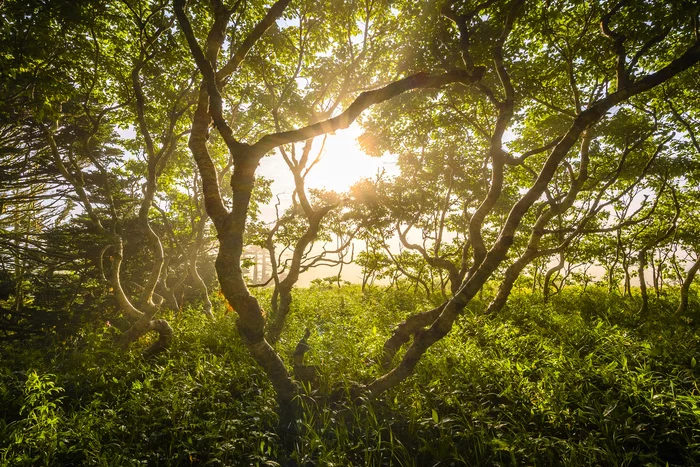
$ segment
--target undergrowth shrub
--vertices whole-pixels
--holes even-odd
[[[194,308],[169,317],[177,335],[169,351],[147,360],[140,353],[149,345],[148,338],[124,353],[114,342],[124,324],[117,320],[96,322],[67,339],[30,342],[20,348],[2,349],[14,358],[6,359],[0,374],[0,462],[4,465],[398,465],[690,465],[700,463],[700,396],[697,385],[700,337],[693,312],[682,319],[673,315],[673,295],[652,300],[651,314],[641,318],[634,300],[609,295],[601,288],[566,288],[545,304],[539,296],[517,290],[501,314],[484,316],[489,296],[473,302],[447,337],[435,345],[419,364],[413,377],[373,401],[351,389],[355,383],[366,383],[379,374],[378,356],[394,325],[410,314],[433,305],[412,292],[372,288],[363,294],[358,286],[320,286],[295,291],[293,308],[277,349],[287,362],[307,326],[312,331],[305,363],[319,366],[321,387],[305,387],[298,399],[298,433],[290,442],[277,436],[274,394],[261,369],[255,365],[237,336],[234,314],[219,306],[216,323],[209,322]],[[269,301],[269,290],[261,290],[260,302]]]

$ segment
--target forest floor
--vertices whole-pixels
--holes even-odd
[[[379,374],[377,360],[382,346],[395,324],[412,312],[427,309],[431,304],[408,291],[375,289],[363,294],[357,286],[329,287],[317,286],[296,291],[294,306],[278,349],[287,361],[307,326],[312,330],[306,360],[321,369],[320,387],[299,396],[298,435],[288,444],[278,438],[274,394],[261,369],[250,359],[235,330],[235,315],[219,303],[216,323],[211,323],[194,308],[167,317],[175,330],[176,339],[169,351],[147,360],[140,355],[147,341],[122,352],[113,339],[126,324],[106,310],[98,321],[67,335],[48,334],[31,342],[0,343],[0,465],[179,465],[485,465],[700,465],[700,366],[700,315],[694,295],[687,317],[674,317],[677,296],[672,293],[653,301],[649,316],[639,317],[637,301],[612,295],[596,287],[566,289],[544,305],[540,296],[519,291],[511,298],[506,309],[496,316],[483,316],[483,302],[474,302],[445,339],[434,346],[407,381],[376,399],[330,401],[322,396],[338,386],[366,382]]]

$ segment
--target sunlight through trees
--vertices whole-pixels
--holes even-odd
[[[426,376],[421,369],[444,351],[451,355],[441,369],[457,367],[475,381],[483,369],[466,371],[470,355],[449,346],[481,343],[480,333],[508,332],[508,319],[553,320],[521,327],[540,337],[570,318],[582,334],[587,320],[612,339],[628,339],[610,320],[638,327],[645,343],[665,322],[680,334],[693,333],[698,306],[695,277],[700,266],[698,233],[700,155],[700,8],[696,2],[525,0],[498,1],[282,0],[273,1],[175,0],[4,1],[0,7],[0,343],[10,349],[15,343],[52,338],[65,344],[79,335],[123,365],[144,354],[143,367],[175,358],[192,372],[185,350],[189,341],[227,339],[257,372],[256,383],[274,399],[275,440],[257,440],[260,459],[312,465],[322,458],[302,455],[299,441],[325,408],[341,402],[370,410]],[[1,445],[2,461],[47,459],[66,448],[56,431],[62,414],[53,378],[24,369],[25,379],[3,387],[0,397],[22,402],[0,428],[14,436]],[[571,455],[567,463],[643,463],[642,457],[614,457],[604,458]],[[48,441],[25,444],[12,424],[46,434]],[[488,465],[496,459],[471,451],[460,459],[456,450],[451,461]],[[601,364],[610,371],[632,371],[624,355]],[[488,441],[507,456],[497,462],[519,463],[511,445]],[[687,441],[681,463],[700,460],[700,452]],[[698,390],[689,383],[683,395],[697,407]],[[362,361],[363,369],[342,370],[346,357]],[[444,428],[439,404],[427,418]],[[379,456],[365,463],[411,463]],[[602,411],[602,420],[616,409],[611,406],[577,409]],[[440,462],[447,455],[437,450],[423,460]],[[539,393],[527,402],[536,406],[546,397]],[[311,307],[306,297],[327,293]],[[508,374],[536,372],[533,364]],[[579,354],[575,365],[595,365]],[[195,449],[188,462],[204,462]],[[524,463],[557,463],[542,457]],[[555,418],[571,410],[561,405]]]

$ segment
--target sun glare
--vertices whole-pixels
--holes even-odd
[[[363,152],[359,145],[357,138],[362,134],[362,130],[357,124],[353,124],[347,129],[328,135],[324,145],[320,160],[311,170],[306,179],[306,188],[331,190],[342,193],[346,191],[354,184],[364,178],[374,178],[379,171],[385,171],[390,174],[396,172],[395,157],[388,155],[380,157],[372,157]],[[273,179],[272,189],[273,195],[278,196],[283,200],[291,195],[294,189],[293,179],[291,173],[282,159],[281,154],[274,154],[263,159],[257,174]],[[315,140],[311,156],[313,159],[317,155],[322,143],[322,137]],[[273,216],[275,211],[270,211]]]
[[[363,130],[356,124],[347,129],[328,136],[323,151],[322,157],[318,164],[314,166],[307,178],[307,187],[312,188],[322,188],[341,192],[346,191],[355,183],[364,178],[372,178],[381,170],[392,171],[396,168],[391,156],[372,157],[363,152],[357,140]]]

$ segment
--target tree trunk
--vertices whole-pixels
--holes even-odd
[[[218,221],[213,217],[219,236],[220,247],[215,266],[223,294],[238,315],[236,324],[242,340],[258,365],[262,367],[275,389],[280,409],[280,427],[287,430],[294,424],[293,413],[293,400],[295,393],[295,387],[283,361],[266,340],[264,336],[265,318],[259,303],[250,293],[246,285],[241,265],[241,259],[243,251],[243,240],[248,208],[254,183],[254,173],[258,162],[257,158],[240,155],[232,175],[231,184],[233,191],[232,212]]]
[[[544,303],[548,302],[550,296],[549,291],[550,285],[553,275],[559,271],[564,267],[565,261],[565,254],[562,250],[559,255],[559,262],[554,266],[547,271],[544,278],[543,291],[543,299]]]
[[[125,294],[121,282],[120,270],[123,257],[123,243],[120,236],[113,235],[113,251],[112,255],[111,280],[112,287],[123,314],[131,321],[132,325],[120,338],[120,342],[123,348],[126,348],[148,332],[155,331],[159,336],[158,340],[147,349],[145,355],[150,356],[166,349],[173,340],[173,331],[167,321],[162,319],[155,320],[153,319],[160,308],[150,300],[143,304],[143,311],[136,309]]]
[[[537,264],[533,264],[534,267],[532,281],[531,294],[535,295],[538,276],[539,267]]]
[[[198,271],[197,262],[200,248],[203,241],[203,229],[201,229],[197,236],[194,244],[191,248],[189,257],[188,266],[189,274],[194,281],[195,287],[198,291],[203,301],[203,312],[207,318],[214,321],[214,316],[212,310],[212,304],[209,297],[208,289],[204,281]]]
[[[408,318],[397,326],[392,335],[384,344],[381,360],[382,367],[386,369],[390,368],[393,359],[400,347],[409,341],[414,334],[433,323],[444,309],[448,302],[445,302],[436,308],[409,316]]]
[[[655,295],[658,300],[660,295],[659,284],[659,278],[660,270],[656,267],[655,255],[652,249],[651,258],[649,262],[651,267],[652,279],[652,283],[654,290]]]
[[[266,337],[269,342],[273,344],[277,342],[284,327],[285,322],[291,308],[292,298],[291,287],[286,284],[281,284],[278,290],[278,305],[267,331]]]
[[[632,298],[631,287],[631,275],[629,271],[629,262],[623,257],[623,262],[622,267],[623,265],[624,279],[624,290],[623,295]]]
[[[161,283],[161,290],[164,301],[170,308],[176,312],[176,316],[181,310],[181,305],[178,301],[173,289],[169,283],[169,274],[168,270],[169,266],[169,258],[167,258],[163,270],[163,275]]]
[[[527,249],[506,271],[503,280],[500,285],[496,296],[489,305],[486,311],[486,314],[494,314],[503,309],[512,290],[515,282],[525,268],[535,257],[534,250]]]
[[[121,336],[121,343],[123,348],[126,348],[148,332],[154,331],[158,333],[158,340],[151,345],[144,353],[145,356],[151,356],[167,349],[171,343],[173,338],[173,330],[167,321],[163,319],[152,319],[145,315],[132,325],[130,329]]]
[[[433,321],[427,329],[418,328],[414,336],[413,343],[409,346],[400,363],[389,372],[373,381],[367,387],[371,394],[375,396],[398,384],[412,374],[418,362],[422,356],[431,346],[449,333],[456,318],[476,295],[497,268],[505,258],[508,250],[512,244],[512,235],[502,235],[481,264],[460,289],[460,293],[442,306],[424,313],[423,316],[415,315],[421,323],[438,314],[437,318]],[[396,331],[392,338],[398,337]],[[382,360],[386,362],[386,354]]]
[[[638,273],[640,285],[640,290],[642,302],[639,312],[642,315],[646,315],[649,310],[649,303],[648,294],[645,276],[646,258],[647,251],[643,249],[639,251],[638,258]]]
[[[694,279],[696,274],[700,268],[700,254],[689,270],[685,279],[682,284],[680,291],[680,301],[677,309],[675,314],[680,315],[684,314],[687,310],[688,304],[688,299],[690,287]]]

